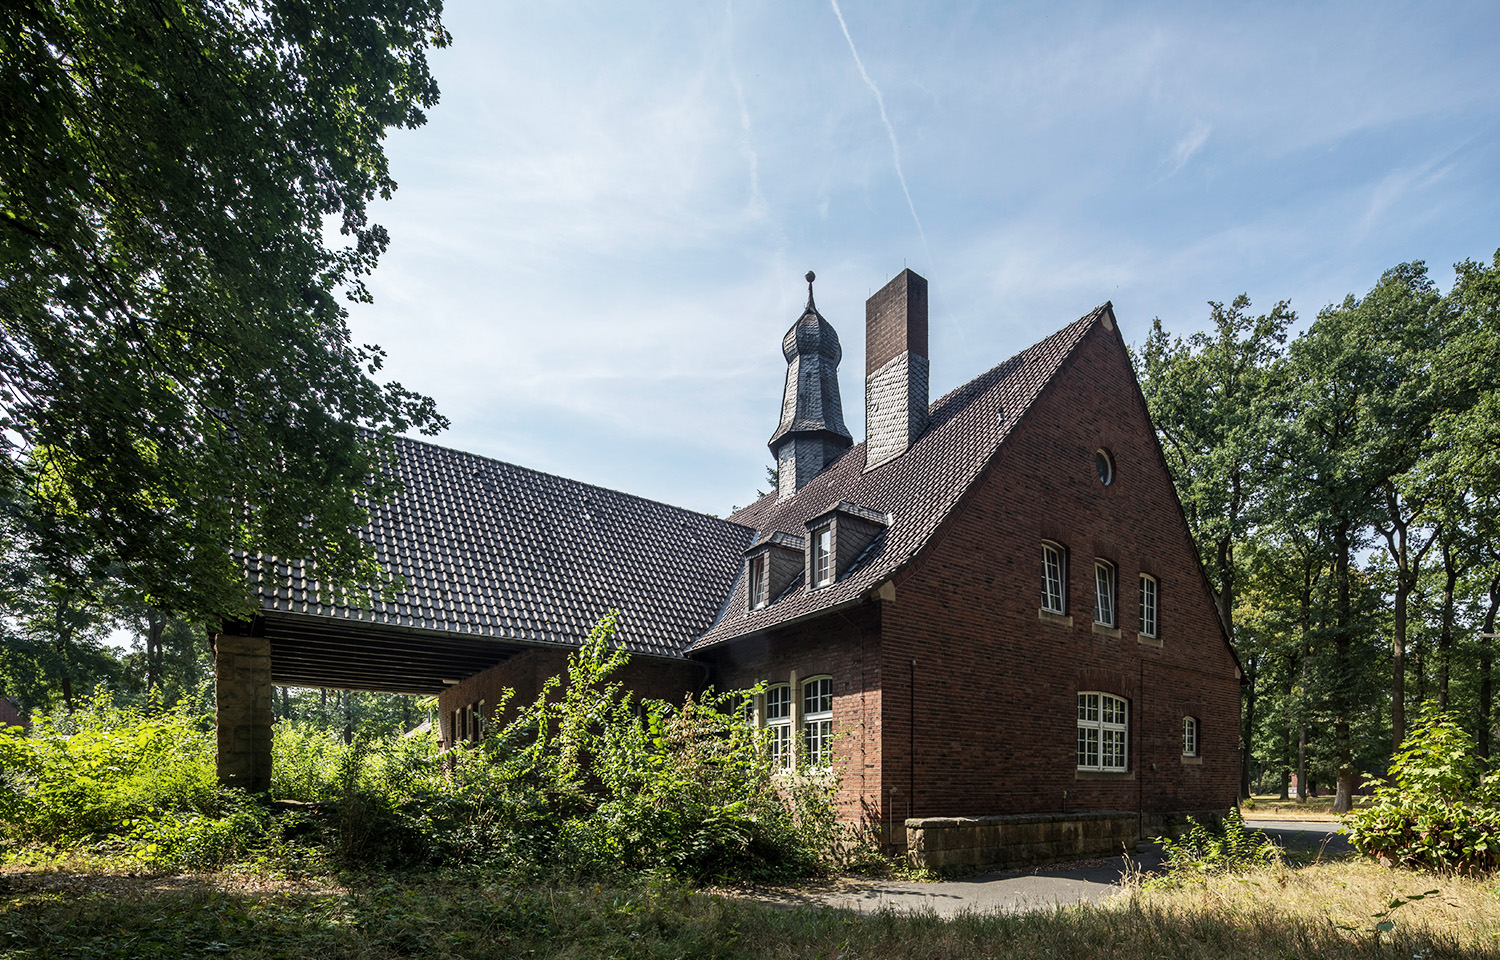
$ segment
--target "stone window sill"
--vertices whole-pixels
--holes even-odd
[[[1192,756],[1184,755],[1180,757],[1183,765],[1202,765],[1202,756]]]
[[[1071,615],[1065,615],[1044,609],[1039,609],[1039,617],[1040,621],[1066,627],[1073,627],[1073,619]]]
[[[1094,623],[1092,627],[1093,633],[1115,639],[1121,639],[1122,633],[1119,628],[1107,626],[1099,623]]]
[[[1086,770],[1075,770],[1075,780],[1126,781],[1133,781],[1135,777],[1135,771],[1127,771],[1113,772]]]
[[[1161,648],[1163,644],[1160,637],[1155,637],[1140,633],[1136,633],[1136,638],[1137,642],[1142,645],[1151,646]]]

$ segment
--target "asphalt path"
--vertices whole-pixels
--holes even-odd
[[[973,877],[933,882],[917,882],[850,878],[762,895],[762,899],[789,905],[818,905],[867,913],[887,908],[903,912],[930,911],[942,917],[952,917],[964,912],[1018,912],[1106,900],[1122,892],[1121,878],[1132,873],[1148,873],[1161,868],[1161,852],[1155,845],[1144,845],[1142,851],[1129,855],[981,874]],[[1337,832],[1340,824],[1329,822],[1250,820],[1245,825],[1264,834],[1292,853],[1302,856],[1336,856],[1349,852],[1348,840]]]

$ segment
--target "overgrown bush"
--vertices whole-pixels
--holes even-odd
[[[609,678],[627,659],[623,651],[609,648],[614,622],[607,618],[569,660],[566,676],[551,678],[535,701],[522,707],[480,745],[449,752],[444,769],[428,766],[423,775],[410,777],[395,814],[431,854],[449,862],[491,858],[578,878],[648,870],[693,879],[782,875],[816,870],[834,846],[833,777],[786,778],[775,774],[758,732],[741,720],[742,694],[708,694],[676,704],[636,699]]]
[[[1470,736],[1451,714],[1432,712],[1417,723],[1392,761],[1387,780],[1376,788],[1373,804],[1344,818],[1351,842],[1360,853],[1388,864],[1428,869],[1492,872],[1500,865],[1500,775],[1487,773]]]
[[[255,860],[305,865],[327,859],[351,866],[404,867],[486,864],[520,874],[579,879],[648,872],[694,880],[786,876],[818,871],[836,849],[835,778],[830,772],[790,778],[772,768],[762,734],[741,720],[744,694],[708,694],[676,704],[635,698],[609,678],[628,658],[610,645],[614,620],[606,618],[532,703],[515,707],[483,742],[440,753],[433,735],[344,740],[298,723],[278,722],[273,743],[273,803],[216,786],[212,723],[200,714],[122,707],[101,695],[69,719],[42,720],[29,738],[16,732],[0,736],[0,830],[10,843],[73,850],[85,847],[158,865],[208,867]]]
[[[1171,886],[1183,881],[1275,863],[1281,860],[1282,852],[1271,840],[1245,828],[1238,810],[1232,807],[1218,828],[1213,828],[1200,824],[1194,817],[1188,817],[1189,830],[1177,839],[1162,837],[1157,840],[1164,852],[1165,873],[1147,882],[1147,886]]]
[[[73,713],[39,717],[28,736],[16,728],[0,732],[0,834],[10,846],[25,844],[67,851],[87,846],[106,853],[121,853],[146,862],[214,866],[239,858],[247,845],[264,840],[264,825],[242,793],[221,789],[216,782],[213,735],[208,720],[187,706],[166,710],[157,705],[121,706],[107,693],[98,693]]]

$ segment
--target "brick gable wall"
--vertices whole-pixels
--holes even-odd
[[[881,673],[891,679],[884,692],[882,779],[907,791],[914,816],[989,815],[1087,810],[1205,811],[1233,806],[1237,791],[1239,694],[1235,663],[1226,645],[1118,334],[1098,325],[1004,446],[984,477],[921,555],[896,581],[896,600],[883,611]],[[1128,774],[1089,774],[1076,771],[1076,694],[1086,689],[1114,693],[1131,702]],[[1067,608],[1073,622],[1041,617],[1041,540],[1060,541],[1068,551]],[[1117,565],[1117,635],[1096,633],[1092,624],[1095,556]],[[1137,640],[1138,578],[1142,571],[1160,578],[1160,645]],[[1185,763],[1181,755],[1182,717],[1200,719],[1200,761]],[[1094,475],[1093,456],[1099,446],[1111,450],[1117,469],[1113,485],[1103,486]],[[915,761],[907,747],[915,714]]]

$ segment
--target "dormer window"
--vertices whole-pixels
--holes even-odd
[[[800,581],[804,574],[804,542],[802,538],[780,532],[776,532],[754,544],[745,554],[746,562],[744,570],[747,586],[745,595],[747,613],[773,605],[794,584]]]
[[[766,594],[768,585],[766,581],[766,555],[751,557],[749,564],[749,605],[752,610],[760,609],[766,605],[767,599]]]
[[[833,584],[858,567],[876,539],[886,528],[889,519],[886,515],[848,502],[840,502],[826,511],[808,520],[806,526],[809,545],[806,574],[809,588],[816,589]]]
[[[812,586],[821,587],[832,583],[834,579],[834,565],[832,559],[832,524],[827,524],[812,532]]]

